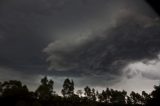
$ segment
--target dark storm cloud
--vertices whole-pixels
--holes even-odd
[[[114,80],[121,77],[123,73],[122,69],[129,64],[133,62],[154,59],[156,59],[160,51],[160,35],[159,37],[160,31],[160,24],[159,20],[154,19],[147,17],[139,15],[130,14],[118,19],[116,20],[118,20],[115,26],[108,30],[102,32],[95,35],[94,34],[87,38],[87,41],[77,45],[77,41],[71,41],[71,44],[67,42],[67,43],[63,42],[63,39],[61,43],[54,42],[49,46],[45,50],[49,55],[48,61],[51,62],[51,68],[54,70],[58,70],[53,72],[57,73],[57,71],[62,74],[72,76],[76,75],[83,77],[83,76],[87,76],[90,78],[94,77],[95,79]]]
[[[45,64],[44,60],[44,56],[41,52],[42,50],[47,44],[47,43],[44,36],[43,38],[45,32],[41,29],[43,29],[43,22],[37,17],[38,15],[38,11],[41,11],[37,9],[37,8],[41,8],[41,5],[37,5],[37,7],[36,8],[31,5],[35,4],[33,3],[27,2],[23,0],[5,0],[0,2],[2,2],[0,9],[0,15],[1,13],[0,20],[0,33],[3,39],[1,39],[0,44],[0,50],[1,48],[0,57],[0,65],[3,66],[7,67],[14,68],[20,71],[23,69],[25,70],[30,69],[34,70],[37,66],[38,67],[42,68]],[[32,13],[35,12],[35,14]]]
[[[97,3],[96,0],[89,0],[85,1],[81,0],[76,1],[74,0],[21,0],[1,0],[0,3],[0,50],[1,48],[0,57],[0,65],[2,66],[15,68],[19,70],[23,69],[28,70],[34,70],[39,67],[40,68],[36,70],[42,69],[42,67],[47,67],[45,60],[45,56],[42,52],[43,48],[47,46],[49,42],[53,41],[57,38],[64,37],[60,34],[68,32],[66,30],[72,29],[72,32],[78,33],[80,28],[85,31],[89,27],[82,28],[89,21],[96,21],[97,17],[101,17],[104,10],[105,4],[106,1],[103,0]],[[88,26],[92,26],[92,24],[88,24]],[[112,2],[109,0],[107,3]],[[67,34],[69,35],[71,31]],[[34,71],[30,71],[31,73]]]
[[[103,13],[101,13],[105,6],[104,2],[106,1],[103,0],[97,3],[96,0],[93,1],[91,0],[84,1],[82,0],[75,1],[73,0],[20,0],[1,0],[0,3],[0,51],[1,49],[0,56],[0,66],[13,68],[17,71],[22,71],[32,73],[30,74],[37,73],[47,73],[43,70],[47,70],[47,64],[45,60],[45,55],[42,51],[49,43],[57,38],[62,37],[66,37],[61,35],[62,33],[66,33],[68,29],[72,29],[72,32],[78,33],[80,28],[81,27],[85,26],[85,22],[86,24],[91,18],[94,22],[98,15]],[[84,31],[87,27],[83,29]],[[69,35],[71,31],[67,34]],[[92,25],[87,26],[93,26]]]
[[[49,34],[47,31],[47,24],[49,23],[50,17],[53,17],[53,12],[55,11],[63,5],[66,0],[61,1],[57,0],[28,0],[30,1],[22,0],[2,0],[0,4],[0,50],[1,48],[0,57],[0,65],[3,66],[13,68],[17,70],[18,71],[22,71],[26,70],[31,72],[32,73],[36,72],[37,74],[36,70],[39,71],[46,70],[47,65],[45,61],[45,56],[42,52],[43,48],[49,43]]]

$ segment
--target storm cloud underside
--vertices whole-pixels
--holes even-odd
[[[73,76],[75,75],[80,77],[86,76],[98,78],[101,78],[105,80],[113,80],[122,77],[123,72],[123,68],[131,63],[141,61],[153,59],[157,59],[160,49],[159,45],[160,41],[159,33],[160,33],[159,19],[149,16],[150,15],[135,13],[134,9],[126,10],[123,9],[116,13],[121,15],[114,16],[114,19],[112,19],[113,25],[112,23],[108,29],[108,27],[100,32],[94,32],[87,35],[80,35],[73,39],[69,38],[69,40],[63,38],[52,43],[44,50],[49,55],[48,60],[51,64],[50,63],[50,68],[56,73],[61,73],[61,75]],[[75,73],[79,73],[78,75]]]

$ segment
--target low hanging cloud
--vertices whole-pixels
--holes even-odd
[[[124,70],[125,70],[124,72],[127,76],[129,79],[130,79],[139,75],[140,75],[145,78],[152,80],[160,80],[160,70],[159,72],[160,64],[160,58],[158,58],[158,59],[146,61],[137,62],[129,64]]]
[[[61,39],[52,43],[44,50],[48,55],[47,61],[50,62],[50,68],[53,72],[55,74],[61,73],[61,76],[73,76],[71,77],[77,76],[77,72],[79,77],[86,77],[98,79],[108,80],[108,81],[120,79],[124,76],[123,73],[123,69],[129,64],[134,62],[146,60],[157,59],[160,51],[160,23],[159,19],[155,19],[150,17],[132,14],[127,14],[120,18],[117,18],[115,23],[109,30],[107,29],[101,32],[94,33],[83,39],[84,36],[80,36],[69,41],[64,39]]]

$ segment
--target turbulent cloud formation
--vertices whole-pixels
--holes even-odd
[[[159,58],[156,60],[152,60],[145,62],[147,61],[143,62],[145,61],[141,62],[136,62],[129,65],[123,70],[125,70],[125,74],[128,75],[128,78],[132,78],[138,75],[140,75],[144,77],[145,78],[153,80],[159,80],[160,78],[160,73],[159,69],[160,67],[160,63]]]
[[[70,41],[59,40],[54,42],[48,46],[44,51],[49,54],[48,60],[51,64],[51,68],[56,72],[59,71],[61,74],[73,76],[77,73],[79,77],[85,76],[89,76],[89,78],[100,78],[104,80],[114,80],[122,76],[123,70],[126,66],[133,62],[153,59],[157,59],[160,49],[159,44],[160,46],[160,24],[159,19],[154,19],[150,17],[141,15],[133,14],[129,14],[125,12],[122,17],[118,17],[115,24],[109,29],[107,29],[101,32],[91,34],[89,37],[83,39],[83,35]]]

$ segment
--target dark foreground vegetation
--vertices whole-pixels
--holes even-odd
[[[26,85],[24,85],[19,81],[13,80],[9,81],[5,81],[1,83],[0,84],[0,106],[144,106],[142,105],[149,106],[158,106],[160,103],[160,86],[155,86],[153,91],[149,94],[144,91],[140,94],[133,91],[128,95],[126,91],[120,91],[107,88],[100,93],[93,88],[87,87],[86,86],[82,92],[82,90],[78,90],[74,92],[74,83],[72,80],[68,79],[65,80],[61,92],[63,96],[59,96],[53,89],[54,85],[54,81],[46,79],[48,78],[46,77],[45,77],[41,79],[41,83],[35,92],[33,92],[29,91]]]

